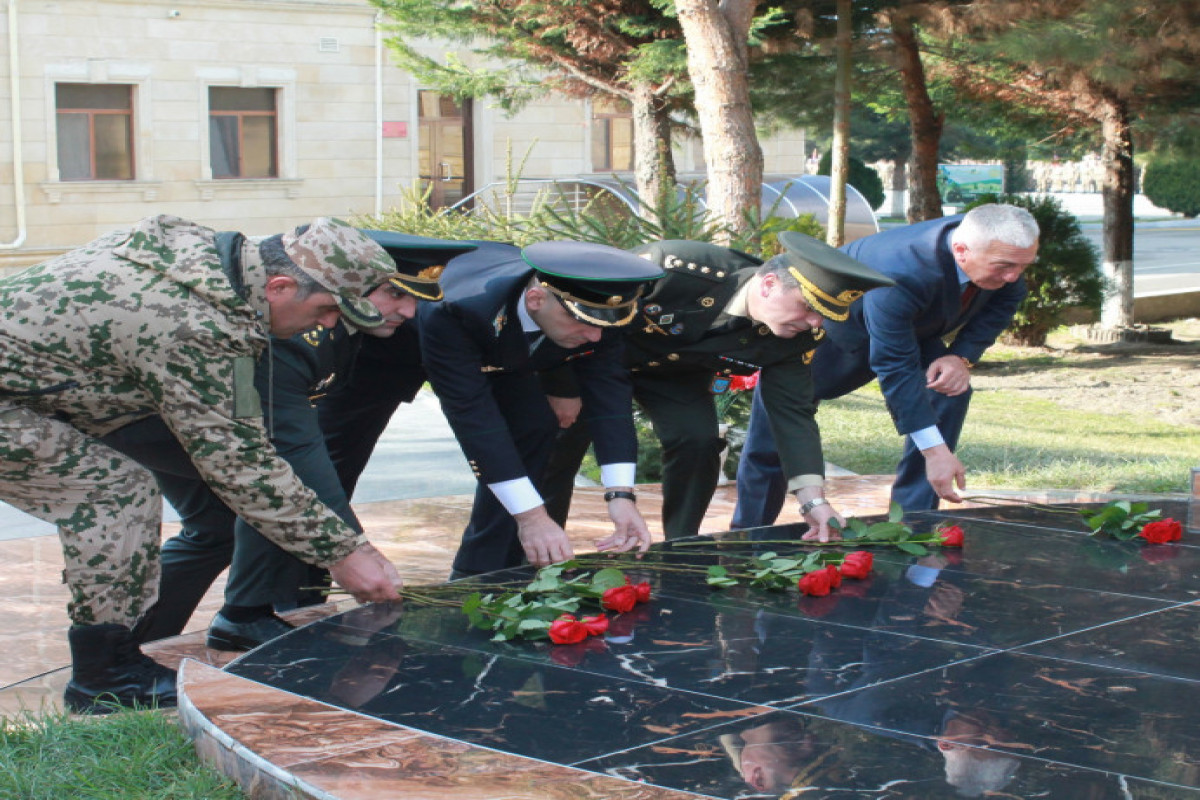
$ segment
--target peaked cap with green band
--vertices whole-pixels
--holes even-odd
[[[793,231],[786,231],[778,234],[778,241],[784,249],[783,253],[770,261],[782,264],[799,283],[803,296],[811,308],[832,321],[843,321],[848,318],[850,305],[867,291],[876,288],[895,286],[895,282],[890,278],[837,249],[809,236]]]
[[[555,241],[532,244],[522,249],[522,257],[536,272],[540,284],[556,296],[575,319],[599,327],[623,326],[632,321],[637,311],[637,302],[650,283],[665,274],[660,267],[627,251],[606,245],[571,241]]]
[[[389,279],[393,285],[422,300],[433,301],[441,300],[444,295],[438,279],[450,259],[478,248],[476,243],[419,236],[391,231],[363,229],[364,233],[384,248],[395,262],[398,271]]]

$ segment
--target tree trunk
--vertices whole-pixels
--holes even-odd
[[[830,194],[827,218],[826,241],[830,246],[840,247],[845,241],[846,187],[849,168],[851,55],[852,39],[851,0],[837,0],[836,55],[836,66],[834,96],[834,119],[831,149],[831,167]]]
[[[755,4],[754,0],[677,0],[676,8],[687,48],[688,72],[694,88],[696,109],[702,135],[707,174],[707,204],[711,213],[736,233],[748,230],[748,215],[757,215],[761,202],[763,158],[756,134],[749,97],[747,39]],[[729,237],[721,237],[726,245]]]
[[[938,156],[945,115],[936,110],[929,95],[916,34],[910,19],[900,11],[890,14],[892,35],[904,93],[909,112],[912,144],[911,168],[908,180],[909,188],[908,222],[912,223],[942,217],[942,200],[937,184]]]
[[[1103,208],[1103,273],[1109,284],[1101,310],[1101,326],[1108,328],[1128,327],[1134,323],[1133,249],[1134,225],[1133,202],[1136,189],[1129,110],[1126,102],[1106,93],[1101,93],[1101,129],[1103,141],[1102,162],[1104,173],[1102,190]]]
[[[675,190],[676,180],[675,166],[671,149],[670,118],[660,98],[650,84],[638,84],[633,87],[631,103],[632,109],[636,190],[641,202],[641,214],[652,222],[659,222],[656,212],[664,207],[664,199]]]
[[[893,163],[892,179],[890,188],[891,192],[891,202],[888,216],[897,217],[905,214],[904,198],[907,187],[907,158],[896,158]]]

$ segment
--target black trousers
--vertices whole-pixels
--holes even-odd
[[[558,429],[557,419],[551,409],[541,384],[535,375],[526,373],[502,373],[489,376],[489,384],[494,398],[506,421],[509,434],[517,448],[526,471],[541,493],[542,476],[554,445]],[[517,522],[483,482],[477,485],[470,519],[464,531],[453,565],[455,571],[465,574],[478,574],[520,565],[525,562],[524,551],[519,539]]]
[[[698,532],[720,478],[720,452],[725,442],[719,437],[716,411],[711,390],[712,372],[673,372],[665,375],[634,372],[634,399],[650,420],[656,436],[661,443],[663,504],[662,511],[663,530],[667,539],[691,536]],[[565,524],[573,491],[574,479],[591,439],[585,425],[577,423],[559,435],[543,480],[548,511],[559,524]]]

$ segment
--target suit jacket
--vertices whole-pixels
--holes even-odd
[[[665,241],[648,244],[633,252],[648,255],[665,269],[665,275],[640,304],[640,316],[628,329],[626,340],[626,363],[636,374],[702,371],[716,376],[749,375],[761,369],[759,386],[787,477],[823,473],[824,467],[809,365],[823,332],[818,329],[790,338],[775,337],[768,327],[743,317],[732,317],[722,312],[730,300],[753,276],[762,261],[738,251],[694,241]]]
[[[843,248],[848,254],[894,279],[897,286],[872,290],[853,304],[847,321],[825,325],[829,337],[851,362],[867,363],[880,381],[882,392],[899,433],[906,434],[934,425],[936,421],[926,393],[925,367],[939,357],[952,353],[975,363],[1006,328],[1027,292],[1023,278],[996,291],[980,290],[964,317],[960,313],[960,287],[958,271],[950,246],[950,234],[961,223],[962,214],[898,228],[856,240]]]
[[[419,311],[422,358],[447,419],[477,477],[486,485],[528,476],[498,402],[489,385],[489,376],[524,375],[536,381],[538,372],[569,362],[583,402],[582,416],[592,432],[599,464],[636,462],[636,438],[632,417],[632,383],[621,361],[623,345],[618,328],[605,329],[600,342],[571,349],[561,348],[546,338],[531,355],[516,309],[534,272],[514,246],[490,243],[452,260],[440,278],[445,296],[441,302],[421,304]]]

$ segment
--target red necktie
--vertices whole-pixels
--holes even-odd
[[[960,317],[966,314],[972,302],[980,290],[980,288],[972,282],[968,282],[961,295],[960,302]]]

